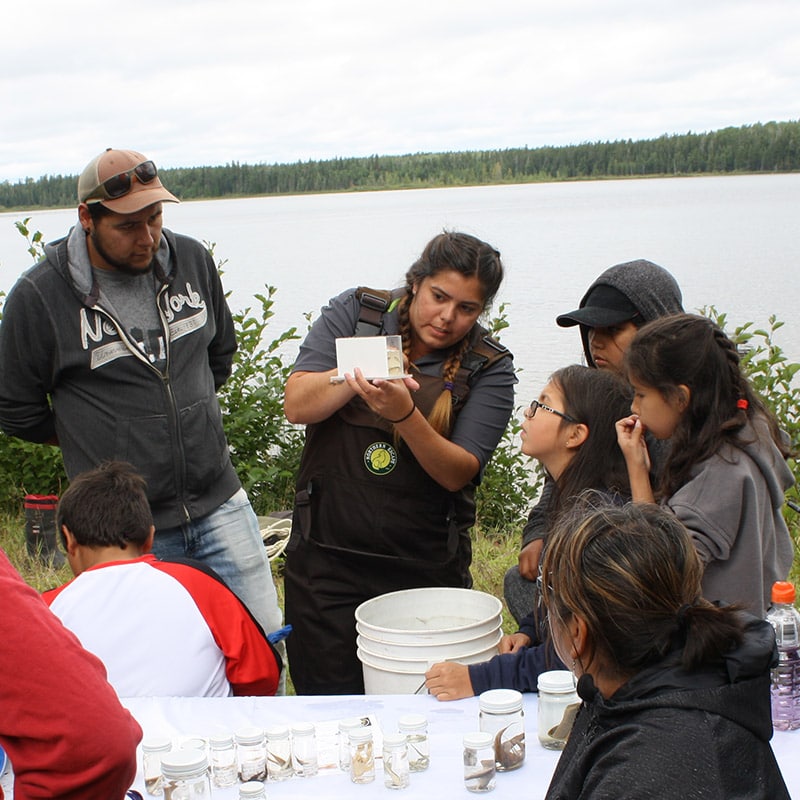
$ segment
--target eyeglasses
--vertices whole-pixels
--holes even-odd
[[[524,414],[527,419],[531,419],[535,416],[537,409],[540,408],[548,412],[559,416],[569,422],[578,424],[578,420],[567,414],[557,410],[537,400],[533,400],[531,403],[529,408],[525,410]]]
[[[121,197],[131,191],[134,175],[142,185],[149,183],[157,177],[157,167],[151,159],[137,165],[131,169],[108,178],[89,193],[85,202],[93,200],[114,199]]]

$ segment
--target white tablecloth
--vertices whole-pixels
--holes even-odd
[[[474,796],[467,792],[463,785],[462,735],[479,727],[477,697],[444,704],[427,695],[373,695],[340,697],[209,698],[130,698],[122,700],[142,726],[145,736],[168,735],[178,744],[185,738],[196,736],[207,738],[213,734],[252,725],[264,728],[301,721],[319,723],[324,734],[320,746],[325,750],[327,732],[335,729],[335,721],[346,717],[370,716],[378,722],[384,734],[395,731],[398,718],[407,713],[422,713],[428,718],[431,759],[428,771],[411,774],[411,786],[400,793],[403,798],[432,800]],[[532,800],[543,799],[560,753],[546,750],[540,746],[536,737],[537,694],[525,694],[524,699],[527,746],[526,760],[519,770],[498,774],[493,797]],[[348,776],[334,767],[322,769],[317,776],[267,783],[268,798],[355,798],[392,797],[392,790],[383,787],[382,767],[378,761],[375,782],[364,786],[351,784]],[[786,733],[776,732],[772,744],[791,794],[800,798],[800,731]],[[214,786],[212,793],[215,800],[238,800],[238,788],[219,789]],[[140,765],[135,788],[144,791]]]

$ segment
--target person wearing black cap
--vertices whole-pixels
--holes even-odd
[[[673,276],[665,269],[649,261],[640,259],[615,265],[603,272],[588,289],[577,310],[557,316],[556,323],[563,328],[579,325],[586,359],[589,366],[620,371],[624,353],[637,330],[647,322],[668,315],[683,312],[681,291]]]
[[[555,320],[560,327],[579,326],[587,366],[620,372],[625,351],[640,327],[654,319],[683,312],[681,290],[675,278],[664,268],[648,260],[639,259],[614,265],[603,272],[590,286],[581,300],[578,309],[558,316]],[[523,532],[519,563],[508,570],[504,580],[504,595],[510,611],[520,624],[525,636],[529,639],[532,632],[525,619],[535,604],[535,585],[541,556],[548,531],[545,524],[546,510],[550,501],[550,484],[546,481],[538,504],[531,510]],[[515,644],[504,642],[500,648],[517,649],[526,641],[515,633]],[[655,461],[665,454],[650,448]]]
[[[6,299],[0,333],[0,425],[6,434],[34,442],[59,444],[69,478],[109,460],[122,459],[132,463],[145,480],[156,531],[153,552],[162,559],[191,556],[211,566],[241,599],[268,633],[281,628],[282,616],[255,514],[231,462],[216,392],[229,377],[237,344],[232,318],[214,260],[202,243],[163,228],[163,202],[179,202],[163,185],[154,162],[139,152],[108,148],[89,163],[78,180],[78,222],[65,237],[46,246],[42,261],[22,275]]]

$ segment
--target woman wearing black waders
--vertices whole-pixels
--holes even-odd
[[[511,354],[490,337],[477,322],[498,291],[504,273],[498,252],[485,242],[464,233],[443,233],[429,242],[418,261],[407,271],[405,287],[391,292],[350,289],[329,302],[305,339],[286,387],[284,405],[288,420],[307,425],[285,573],[286,619],[294,628],[287,642],[292,680],[298,694],[363,694],[362,669],[356,653],[355,609],[361,602],[390,591],[427,586],[471,587],[469,531],[475,519],[474,492],[482,471],[501,438],[512,412],[515,378]],[[337,384],[335,338],[362,335],[402,335],[407,379],[367,381],[358,369]]]

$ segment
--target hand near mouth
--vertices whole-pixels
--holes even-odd
[[[632,500],[639,502],[655,502],[649,475],[651,463],[645,438],[646,428],[637,415],[633,414],[620,420],[615,424],[618,444],[626,461],[631,487]]]

